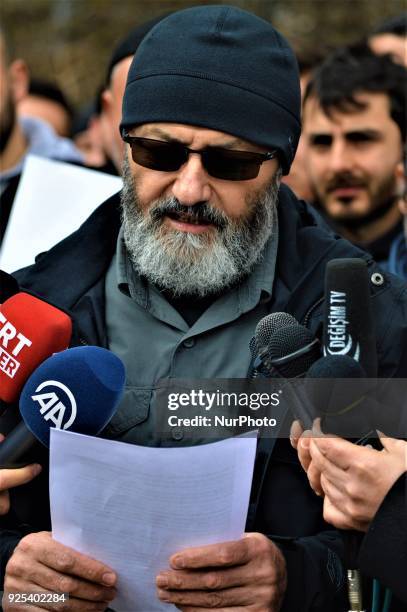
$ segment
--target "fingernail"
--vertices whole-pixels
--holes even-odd
[[[301,443],[302,448],[306,449],[309,448],[310,442],[310,438],[304,438],[300,440],[300,445]]]
[[[168,592],[163,590],[158,590],[158,596],[161,601],[170,601],[170,596]]]
[[[110,573],[106,572],[108,573],[103,574],[102,579],[103,583],[109,586],[111,586],[115,583],[116,579],[116,575],[114,573]]]
[[[41,472],[42,468],[42,466],[38,464],[34,464],[32,468],[33,475],[36,476]]]
[[[157,586],[163,588],[168,588],[168,583],[169,585],[168,578],[164,575],[158,575],[156,581]]]
[[[177,556],[172,559],[172,563],[175,567],[180,568],[180,569],[185,567],[185,563],[183,558],[181,556],[177,557]]]

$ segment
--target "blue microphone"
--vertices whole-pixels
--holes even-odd
[[[125,369],[121,360],[109,350],[94,346],[83,346],[67,349],[50,357],[37,368],[27,381],[20,396],[20,410],[23,420],[0,445],[0,467],[13,467],[38,439],[44,446],[49,446],[50,431],[52,427],[95,436],[105,427],[112,417],[122,396],[125,382]]]

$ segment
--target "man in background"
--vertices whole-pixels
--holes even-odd
[[[306,147],[306,169],[316,193],[316,204],[336,231],[352,242],[368,251],[379,262],[385,262],[389,255],[390,245],[402,228],[399,202],[404,192],[403,150],[406,139],[406,70],[386,57],[376,55],[363,45],[340,49],[335,52],[315,71],[305,94],[303,112],[303,131]]]
[[[73,108],[62,90],[56,83],[39,79],[30,78],[28,91],[26,96],[19,101],[17,108],[18,115],[22,117],[36,117],[50,124],[58,136],[71,137],[71,131],[73,115]]]
[[[307,149],[303,135],[301,135],[294,160],[289,174],[281,180],[292,189],[298,198],[311,202],[315,201],[315,193],[306,168],[306,161]],[[316,49],[311,52],[296,53],[299,68],[300,78],[301,96],[303,100],[307,85],[312,75],[312,71],[323,59],[325,54],[322,48]]]
[[[407,69],[407,12],[397,16],[392,17],[380,24],[373,30],[368,39],[369,45],[374,52],[379,55],[386,54],[390,54],[394,62],[404,65]]]
[[[31,118],[17,119],[17,104],[27,95],[29,78],[28,70],[24,60],[18,59],[11,61],[4,34],[0,29],[0,80],[2,87],[2,91],[0,111],[0,194],[1,198],[0,217],[0,244],[1,244],[6,228],[26,155],[30,153],[52,159],[77,162],[82,162],[83,158],[72,142],[67,139],[59,137],[49,125],[39,119]]]
[[[124,38],[119,41],[112,53],[106,73],[105,83],[97,93],[95,102],[85,109],[82,117],[77,117],[74,141],[84,154],[86,165],[95,167],[101,171],[116,175],[121,173],[124,151],[124,144],[121,137],[119,128],[121,117],[122,104],[127,76],[133,57],[144,37],[164,16],[164,14],[132,29]],[[77,124],[82,124],[79,130]]]
[[[101,129],[102,145],[108,159],[112,162],[118,173],[121,172],[125,147],[119,129],[122,113],[122,104],[128,72],[135,53],[146,34],[167,15],[162,15],[138,26],[132,30],[118,43],[113,52],[107,70],[105,86],[100,95],[101,99],[100,121]]]

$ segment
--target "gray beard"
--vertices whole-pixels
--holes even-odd
[[[261,192],[254,193],[248,203],[248,212],[246,216],[233,221],[224,213],[205,202],[186,207],[182,206],[175,197],[156,200],[147,212],[142,212],[136,189],[127,158],[123,164],[123,189],[121,193],[122,217],[125,244],[131,261],[135,270],[150,282],[162,289],[170,291],[174,296],[188,295],[202,297],[219,292],[235,284],[251,272],[254,266],[261,258],[267,241],[273,232],[277,222],[277,203],[281,172],[277,172],[270,184]],[[214,224],[216,229],[204,234],[198,235],[170,229],[163,224],[164,216],[172,212],[180,212],[186,209],[191,214]]]

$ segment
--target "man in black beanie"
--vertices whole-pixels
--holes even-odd
[[[100,96],[100,118],[102,145],[109,161],[114,167],[117,173],[120,173],[124,152],[124,145],[118,128],[121,120],[121,113],[123,98],[128,72],[135,53],[144,37],[165,15],[161,15],[132,29],[127,35],[118,42],[112,53],[107,70],[105,84]]]
[[[378,335],[379,375],[402,376],[402,335],[407,331],[407,289],[385,279],[365,253],[328,232],[318,217],[285,186],[280,186],[280,175],[288,173],[300,134],[300,92],[296,59],[283,37],[268,23],[250,13],[228,6],[203,6],[176,12],[158,23],[143,40],[130,69],[124,97],[121,134],[127,144],[120,218],[116,196],[103,204],[77,232],[42,257],[36,265],[15,274],[21,286],[70,311],[76,328],[72,344],[97,344],[108,347],[124,361],[127,374],[126,394],[102,436],[126,442],[154,446],[176,446],[198,443],[185,428],[174,428],[165,435],[154,427],[158,415],[154,393],[161,378],[246,378],[251,364],[249,342],[260,319],[271,312],[287,311],[315,332],[321,328],[324,266],[333,257],[365,257],[376,283],[371,285]],[[236,541],[178,551],[169,559],[170,568],[156,576],[157,597],[150,609],[161,609],[158,599],[186,612],[206,609],[301,612],[342,612],[346,607],[342,538],[323,522],[321,500],[312,493],[288,439],[266,439],[258,458],[245,537]],[[67,610],[102,610],[116,595],[117,577],[112,569],[51,540],[48,512],[46,452],[35,457],[44,467],[23,507],[16,498],[12,509],[24,527],[11,517],[0,535],[1,563],[7,562],[4,585],[6,591],[64,590],[71,595]]]

